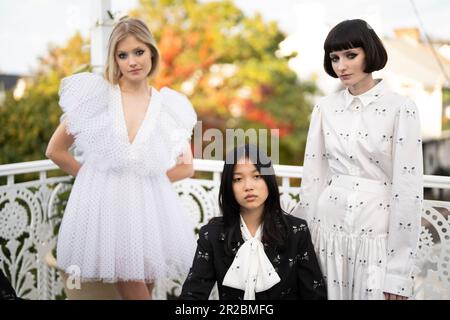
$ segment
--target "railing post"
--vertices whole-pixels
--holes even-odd
[[[107,49],[108,41],[110,34],[112,30],[113,21],[109,14],[111,11],[111,0],[97,0],[92,2],[92,14],[94,18],[94,25],[91,31],[91,41],[90,45],[91,65],[94,73],[102,73],[104,65],[106,61]]]
[[[289,181],[289,177],[282,177],[282,188],[288,188],[290,185]]]

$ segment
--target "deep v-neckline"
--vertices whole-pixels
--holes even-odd
[[[148,117],[151,112],[154,96],[155,91],[153,87],[150,87],[151,96],[149,101],[143,118],[141,124],[140,124],[132,141],[130,141],[129,136],[129,132],[126,121],[125,116],[124,108],[123,105],[124,105],[123,101],[122,92],[119,85],[117,85],[117,89],[119,94],[119,110],[122,126],[125,132],[125,137],[127,142],[129,146],[133,146],[139,137],[145,126],[148,121]]]

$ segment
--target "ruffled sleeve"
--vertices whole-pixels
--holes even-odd
[[[184,152],[191,137],[193,129],[197,121],[197,115],[192,105],[186,96],[176,91],[166,87],[165,87],[160,90],[162,101],[163,112],[171,118],[171,126],[173,126],[170,131],[169,138],[169,152],[172,162],[174,162],[176,158]]]
[[[108,89],[109,85],[105,79],[96,74],[85,72],[67,77],[61,80],[59,92],[60,99],[59,104],[63,111],[62,121],[66,121],[68,132],[76,137],[87,128],[87,125],[92,121],[85,121],[93,118],[107,109],[108,101]]]

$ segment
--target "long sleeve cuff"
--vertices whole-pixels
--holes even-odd
[[[410,297],[412,296],[413,292],[413,287],[414,283],[412,279],[410,278],[397,276],[397,275],[386,274],[385,277],[383,290],[384,292],[403,296]]]

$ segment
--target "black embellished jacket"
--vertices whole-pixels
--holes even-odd
[[[268,290],[261,292],[257,292],[255,296],[256,300],[306,299],[310,300],[321,299],[326,299],[326,288],[313,247],[309,230],[306,221],[290,215],[285,215],[289,225],[288,243],[286,248],[282,251],[273,246],[263,243],[266,255],[280,277],[281,281]],[[226,238],[222,218],[215,218],[208,224],[202,227],[199,233],[198,244],[192,266],[182,288],[180,299],[207,300],[214,285],[217,281],[220,300],[236,300],[243,299],[244,291],[222,285],[223,280],[234,259],[235,254],[244,242],[240,233],[231,241],[233,255],[227,255],[224,248]]]

